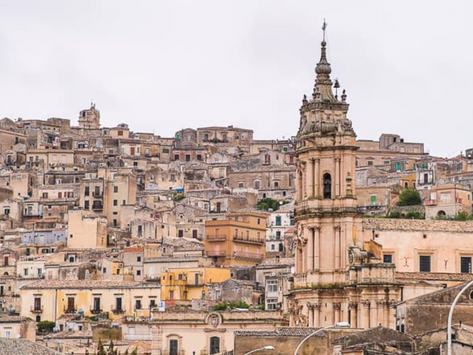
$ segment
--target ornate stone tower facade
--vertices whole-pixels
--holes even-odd
[[[356,191],[354,183],[356,151],[356,135],[347,116],[348,108],[345,91],[338,97],[338,79],[333,83],[330,78],[331,68],[326,56],[325,37],[321,44],[321,58],[315,69],[316,79],[311,100],[304,97],[300,111],[300,127],[298,132],[296,154],[297,160],[296,201],[295,217],[297,233],[294,284],[289,297],[290,303],[291,325],[328,326],[341,321],[349,322],[354,327],[394,326],[394,316],[390,304],[399,298],[399,288],[394,281],[394,265],[381,263],[381,246],[373,241],[364,242],[361,238],[361,218],[357,213]]]

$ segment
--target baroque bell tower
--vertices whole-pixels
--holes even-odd
[[[391,315],[388,303],[397,298],[396,293],[384,284],[394,280],[394,266],[372,261],[373,254],[366,251],[372,247],[371,242],[367,244],[361,240],[362,217],[357,214],[356,190],[354,182],[357,146],[355,133],[351,122],[347,117],[349,107],[345,90],[338,96],[339,82],[330,80],[331,66],[327,59],[327,43],[325,39],[326,23],[323,27],[324,34],[321,49],[321,57],[315,69],[316,79],[311,99],[304,96],[300,110],[300,126],[297,135],[296,155],[297,159],[295,221],[297,229],[294,284],[289,297],[290,305],[291,325],[320,326],[329,326],[342,321],[348,322],[355,326],[367,328],[381,324],[389,326]],[[381,280],[382,285],[367,284],[362,288],[357,287],[363,283],[361,276],[368,266],[373,271],[373,280]],[[368,305],[373,311],[376,306],[376,312],[366,313],[363,308],[363,304]],[[380,311],[377,307],[388,299]],[[356,238],[358,229],[361,238]]]

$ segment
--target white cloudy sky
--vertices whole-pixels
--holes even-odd
[[[416,1],[291,0],[98,1],[29,1],[0,1],[0,117],[45,119],[52,116],[70,118],[75,125],[79,111],[94,101],[102,112],[102,125],[111,126],[126,121],[134,131],[150,131],[168,137],[181,128],[214,125],[233,125],[254,129],[256,138],[279,138],[295,135],[299,121],[298,111],[303,94],[310,94],[315,76],[314,67],[319,58],[322,20],[326,17],[328,24],[329,57],[334,75],[347,91],[351,117],[359,138],[377,139],[382,132],[398,133],[407,140],[424,142],[432,154],[451,156],[473,146],[469,131],[473,117],[470,97],[473,92],[472,1]]]

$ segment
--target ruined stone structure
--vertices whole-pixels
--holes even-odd
[[[315,69],[317,76],[311,101],[304,97],[300,112],[301,118],[296,147],[297,165],[295,222],[297,231],[294,285],[290,295],[291,325],[312,326],[329,326],[341,321],[349,322],[353,327],[368,328],[383,325],[389,327],[394,327],[394,315],[390,305],[399,299],[400,288],[394,281],[394,265],[380,262],[382,252],[381,246],[373,241],[362,242],[362,219],[357,213],[355,187],[353,181],[357,148],[356,135],[347,116],[348,107],[345,90],[340,97],[332,92],[332,85],[338,90],[338,80],[333,84],[330,78],[331,67],[326,58],[326,43],[324,39],[320,60]]]
[[[95,104],[91,102],[91,107],[88,109],[82,110],[79,115],[79,120],[78,120],[80,129],[81,128],[90,129],[96,129],[100,128],[100,111],[95,108]]]

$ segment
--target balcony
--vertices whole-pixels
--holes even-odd
[[[116,315],[123,314],[125,313],[125,310],[123,309],[112,309],[112,311],[111,309],[112,313]]]
[[[233,254],[233,258],[236,259],[244,260],[249,261],[258,261],[256,262],[262,261],[263,257],[261,254],[255,253],[245,252],[241,252],[235,251]]]
[[[226,257],[226,252],[224,251],[215,251],[209,250],[211,251],[207,251],[206,254],[209,257]]]
[[[92,206],[92,210],[97,211],[102,211],[103,209],[103,205],[100,203],[96,203],[94,202]]]
[[[92,194],[93,197],[100,198],[103,196],[103,192],[101,192],[93,191]]]
[[[102,309],[96,308],[92,308],[91,310],[90,308],[90,313],[93,314],[100,314],[104,311]]]
[[[260,238],[253,238],[246,236],[240,236],[234,235],[233,240],[242,243],[249,244],[262,245],[265,243],[264,239]]]
[[[44,307],[42,306],[38,307],[31,307],[30,312],[35,314],[39,314],[43,313],[44,309]]]
[[[208,235],[206,236],[206,240],[209,242],[213,242],[226,241],[227,239],[227,235],[219,234],[221,235]]]
[[[437,200],[426,200],[425,202],[424,200],[424,205],[427,206],[436,206],[437,204]]]
[[[66,307],[68,308],[64,308],[64,313],[67,314],[72,314],[77,313],[77,309],[74,307]]]

